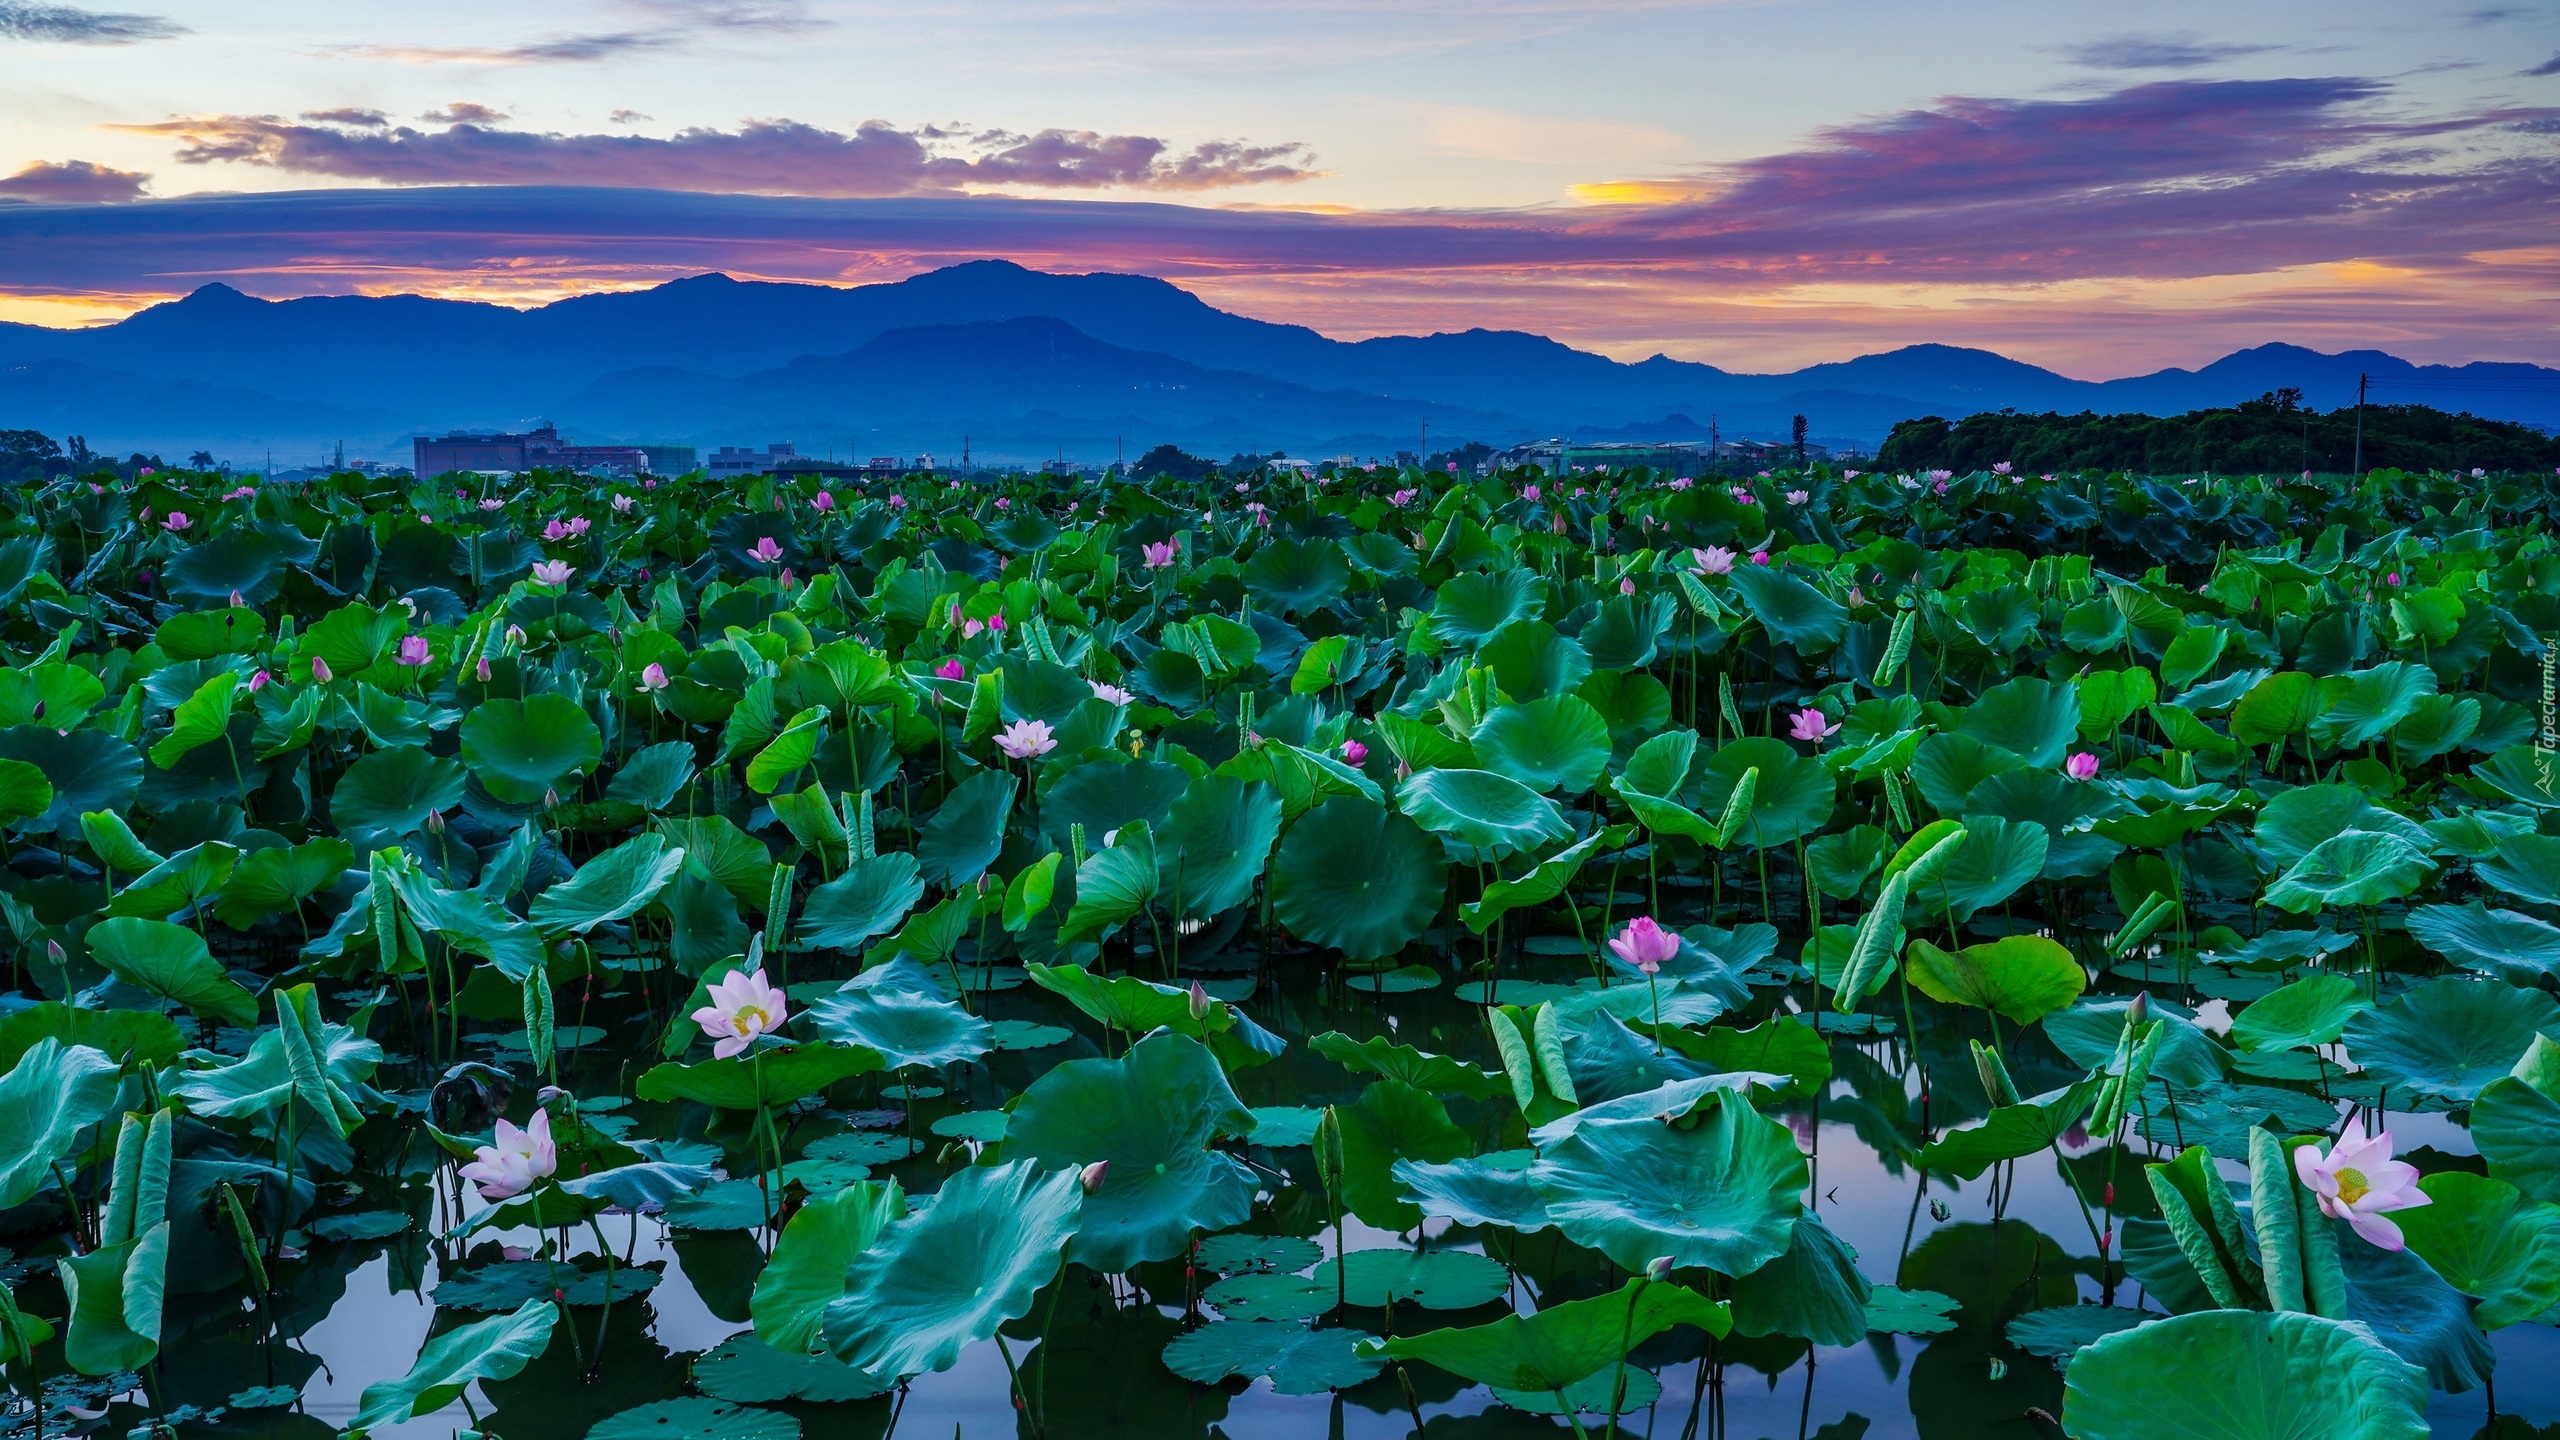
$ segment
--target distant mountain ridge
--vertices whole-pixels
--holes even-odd
[[[0,323],[0,426],[84,434],[100,449],[305,449],[345,441],[353,454],[405,456],[407,435],[555,420],[579,440],[719,444],[794,440],[805,451],[956,453],[964,434],[980,459],[1109,458],[1098,447],[1171,441],[1202,452],[1374,453],[1412,446],[1427,419],[1435,444],[1475,438],[1499,445],[1549,435],[1661,436],[1711,418],[1727,435],[1780,433],[1802,412],[1815,435],[1876,441],[1899,419],[2009,409],[2179,414],[2293,386],[2321,410],[2352,402],[2359,371],[2377,377],[2373,397],[2560,426],[2560,370],[2522,364],[2418,366],[2375,350],[2331,355],[2280,343],[2237,352],[2203,367],[2090,383],[1977,349],[1922,344],[1783,374],[1746,374],[1658,356],[1630,365],[1525,332],[1481,330],[1347,341],[1219,310],[1169,282],[1125,274],[1061,275],[990,260],[960,264],[891,283],[846,288],[697,276],[643,290],[583,295],[527,310],[414,296],[258,300],[220,284],[85,331]]]

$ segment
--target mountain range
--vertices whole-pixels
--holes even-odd
[[[798,444],[803,454],[955,454],[964,441],[980,460],[1102,459],[1170,441],[1196,453],[1378,454],[1414,447],[1427,420],[1434,449],[1469,438],[1499,445],[1560,434],[1581,441],[1783,435],[1801,413],[1817,440],[1874,442],[1901,418],[2009,409],[2174,414],[2295,387],[2315,409],[2353,403],[2359,373],[2373,376],[2372,397],[2560,427],[2560,370],[2513,362],[2423,367],[2375,350],[2328,354],[2277,343],[2236,352],[2201,368],[2085,382],[1978,349],[1923,344],[1780,374],[1739,373],[1660,356],[1629,364],[1524,332],[1482,330],[1348,341],[1220,310],[1166,281],[1124,274],[1056,274],[979,260],[889,283],[841,288],[696,276],[643,290],[584,295],[529,309],[413,296],[256,299],[217,283],[111,324],[76,330],[0,323],[0,427],[82,435],[100,452],[208,450],[241,464],[272,448],[289,460],[343,441],[351,455],[406,460],[410,435],[555,422],[578,443]]]

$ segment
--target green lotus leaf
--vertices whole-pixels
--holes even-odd
[[[271,991],[278,1025],[261,1033],[242,1059],[213,1069],[185,1073],[170,1086],[196,1114],[223,1117],[260,1116],[297,1101],[341,1140],[362,1121],[364,1108],[382,1100],[366,1083],[384,1058],[380,1045],[347,1026],[322,1020],[315,986],[306,984]]]
[[[818,1349],[824,1310],[845,1294],[846,1272],[855,1259],[875,1243],[884,1229],[907,1212],[903,1192],[894,1181],[859,1181],[808,1201],[788,1220],[768,1262],[757,1275],[750,1308],[758,1336],[776,1353],[797,1357]]]
[[[51,809],[54,799],[54,787],[41,770],[28,762],[12,759],[0,759],[0,824],[8,824],[42,815]]]
[[[2316,1436],[2329,1440],[2422,1440],[2431,1433],[2425,1419],[2427,1389],[2420,1372],[2390,1352],[2363,1326],[2306,1314],[2219,1310],[2173,1317],[2102,1337],[2078,1351],[2066,1375],[2064,1429],[2079,1440],[2171,1440],[2206,1434],[2238,1440],[2280,1440]]]
[[[1546,604],[1546,582],[1532,570],[1518,567],[1494,574],[1466,573],[1455,576],[1438,589],[1429,624],[1434,637],[1445,643],[1469,646],[1481,645],[1514,622],[1536,619]]]
[[[539,802],[597,765],[602,758],[602,738],[593,720],[574,702],[559,694],[537,694],[523,700],[490,699],[475,707],[461,724],[460,758],[491,795],[508,804],[527,805]]]
[[[2412,894],[2435,867],[2415,845],[2394,835],[2350,831],[2320,843],[2283,874],[2266,892],[2266,902],[2296,913],[2314,912],[2330,906],[2371,905]]]
[[[2050,844],[2045,829],[2035,824],[1979,815],[1968,817],[1963,838],[1934,879],[1915,879],[1909,902],[1923,915],[1945,914],[1959,924],[2006,900],[2044,872]]]
[[[509,1310],[538,1297],[574,1306],[594,1306],[633,1298],[653,1290],[664,1277],[655,1270],[616,1265],[609,1278],[603,1267],[592,1269],[535,1259],[493,1261],[467,1270],[450,1271],[434,1288],[430,1297],[437,1306],[461,1310],[492,1311]]]
[[[1082,1192],[1075,1169],[1044,1171],[1036,1161],[1020,1160],[999,1165],[964,1167],[944,1181],[930,1206],[888,1224],[875,1244],[855,1258],[845,1276],[845,1294],[827,1307],[823,1325],[824,1340],[840,1360],[882,1377],[939,1372],[957,1363],[963,1350],[995,1333],[999,1324],[1029,1314],[1035,1295],[1057,1275],[1079,1222]]]
[[[77,832],[82,813],[106,811],[121,812],[130,807],[144,775],[143,756],[136,747],[99,729],[71,729],[66,733],[48,724],[31,724],[0,731],[0,757],[34,765],[55,788],[50,806],[23,824],[31,832]]]
[[[1554,803],[1521,782],[1488,770],[1434,769],[1415,773],[1398,788],[1397,802],[1401,811],[1426,829],[1445,836],[1455,843],[1502,856],[1569,839],[1573,833]]]
[[[1511,1276],[1501,1263],[1482,1254],[1456,1250],[1416,1251],[1392,1247],[1352,1250],[1338,1262],[1330,1258],[1314,1268],[1311,1278],[1320,1291],[1340,1291],[1349,1305],[1380,1310],[1392,1303],[1411,1303],[1426,1309],[1463,1310],[1491,1302],[1510,1288]]]
[[[668,846],[665,836],[654,832],[638,835],[585,862],[569,880],[547,887],[532,903],[527,917],[546,933],[585,932],[600,924],[628,918],[653,900],[681,871],[686,852]]]
[[[1702,1106],[1685,1129],[1646,1119],[1587,1121],[1553,1144],[1544,1144],[1529,1177],[1565,1238],[1602,1252],[1628,1271],[1640,1270],[1656,1256],[1670,1255],[1679,1266],[1703,1266],[1733,1277],[1749,1273],[1786,1251],[1809,1168],[1786,1127],[1735,1099]]]
[[[1442,847],[1409,818],[1357,797],[1333,797],[1298,818],[1283,837],[1272,863],[1271,900],[1274,914],[1290,932],[1311,943],[1333,947],[1352,960],[1391,956],[1422,934],[1443,903],[1447,862]],[[1486,777],[1519,791],[1553,814],[1553,806],[1501,777]]]
[[[2560,1202],[2560,1045],[2539,1035],[2508,1075],[2485,1086],[2472,1108],[2471,1134],[2492,1175],[2510,1183],[2537,1200]]]
[[[2500,832],[2492,837],[2495,854],[2474,862],[2481,878],[2500,889],[2542,905],[2560,905],[2560,837]]]
[[[1753,1072],[1791,1076],[1796,1094],[1815,1094],[1834,1073],[1827,1039],[1812,1025],[1781,1014],[1745,1030],[1722,1024],[1701,1030],[1666,1028],[1661,1034],[1665,1042],[1689,1057],[1707,1064],[1714,1072]]]
[[[1474,933],[1481,934],[1505,913],[1547,903],[1562,894],[1592,854],[1605,846],[1623,843],[1630,831],[1625,826],[1601,829],[1559,852],[1539,861],[1529,873],[1516,879],[1497,879],[1486,885],[1481,899],[1460,905],[1460,918]]]
[[[2360,982],[2335,972],[2315,972],[2252,1001],[2239,1011],[2230,1031],[2233,1041],[2246,1051],[2267,1052],[2330,1044],[2338,1039],[2353,1018],[2371,1007]]]
[[[1825,652],[1839,645],[1846,632],[1848,610],[1789,570],[1764,566],[1736,567],[1729,575],[1733,590],[1741,596],[1751,615],[1763,625],[1771,637],[1808,654]]]
[[[2091,1079],[2014,1104],[1995,1107],[1981,1125],[1948,1131],[1920,1150],[1916,1163],[1923,1169],[1973,1181],[1993,1164],[2029,1156],[2048,1148],[2085,1119],[2098,1097],[2103,1082]]]
[[[2192,1087],[2220,1082],[2231,1066],[2224,1048],[2195,1023],[2193,1011],[2155,996],[2147,1003],[2152,1018],[2166,1021],[2169,1028],[2160,1053],[2154,1060],[2151,1077],[2174,1085]],[[2084,1070],[2100,1070],[2112,1065],[2115,1048],[2123,1032],[2129,998],[2110,997],[2099,999],[2084,998],[2069,1009],[2046,1017],[2041,1028],[2071,1062]]]
[[[241,605],[261,607],[277,597],[286,566],[310,559],[317,547],[288,529],[289,539],[258,529],[229,529],[212,535],[177,555],[165,568],[164,582],[174,596],[200,604],[222,603],[236,594]]]
[[[1018,785],[1017,777],[1001,771],[982,771],[957,784],[921,830],[915,852],[925,880],[956,888],[974,881],[993,862],[1001,849],[1004,831]]]
[[[1829,821],[1837,796],[1837,778],[1821,762],[1798,754],[1783,742],[1763,736],[1748,736],[1726,744],[1706,760],[1698,775],[1698,804],[1702,814],[1723,816],[1745,772],[1759,772],[1748,817],[1732,836],[1720,836],[1723,845],[1744,844],[1759,848],[1782,846],[1817,832]]]
[[[1483,767],[1542,793],[1581,794],[1604,772],[1610,756],[1610,733],[1598,711],[1575,695],[1565,694],[1498,707],[1478,728],[1470,740]]]
[[[1538,620],[1510,625],[1479,649],[1478,662],[1492,668],[1497,686],[1503,693],[1526,700],[1574,692],[1593,672],[1592,660],[1580,641],[1562,635],[1550,622]],[[1428,764],[1463,764],[1472,762],[1419,758],[1398,752],[1418,769]]]
[[[160,920],[208,900],[226,884],[241,853],[234,846],[218,841],[205,841],[174,854],[120,889],[108,909],[108,914]]]
[[[1403,1188],[1403,1199],[1426,1214],[1448,1217],[1463,1225],[1498,1225],[1526,1234],[1552,1225],[1543,1200],[1529,1182],[1527,1171],[1536,1156],[1525,1149],[1457,1160],[1442,1164],[1399,1159],[1392,1168],[1393,1177]]]
[[[1284,614],[1320,609],[1340,596],[1350,580],[1350,569],[1340,545],[1329,538],[1294,539],[1282,537],[1266,541],[1241,568],[1247,592],[1276,604]]]
[[[2461,1105],[2478,1098],[2486,1085],[2507,1075],[2532,1046],[2537,1033],[2560,1038],[2560,1002],[2545,994],[2473,976],[2447,976],[2419,983],[2350,1021],[2343,1033],[2351,1055],[2375,1082]]]
[[[1267,1320],[1229,1319],[1185,1333],[1167,1345],[1162,1355],[1166,1367],[1184,1378],[1210,1385],[1231,1378],[1270,1377],[1276,1394],[1308,1395],[1355,1385],[1374,1377],[1385,1361],[1360,1354],[1360,1347],[1373,1337],[1347,1328],[1314,1329],[1304,1324]]]
[[[1787,1252],[1749,1274],[1734,1278],[1731,1296],[1732,1321],[1737,1332],[1748,1336],[1788,1335],[1826,1345],[1856,1345],[1869,1332],[1867,1305],[1874,1286],[1857,1270],[1857,1253],[1810,1213],[1796,1221]]]
[[[2560,1303],[2560,1205],[2532,1199],[2504,1180],[2455,1171],[2426,1176],[2418,1185],[2432,1203],[2392,1212],[2407,1245],[2449,1284],[2480,1302],[2473,1317],[2481,1329],[2493,1331],[2522,1320],[2534,1319]]]
[[[2515,910],[2492,910],[2477,899],[2466,906],[2432,905],[2411,910],[2406,923],[2410,934],[2457,965],[2495,975],[2515,984],[2538,988],[2542,978],[2560,976],[2560,928]]]
[[[1282,805],[1278,794],[1269,784],[1213,774],[1192,783],[1171,806],[1155,845],[1160,866],[1169,872],[1160,883],[1163,893],[1177,895],[1185,916],[1202,918],[1221,914],[1250,898],[1282,828]]]
[[[2436,672],[2424,665],[2394,660],[2348,674],[2325,677],[2318,681],[2314,703],[2319,707],[2307,726],[2310,739],[2324,749],[2351,749],[2379,739],[2411,714],[2421,700],[2437,692]]]
[[[2405,817],[2374,805],[2362,790],[2350,785],[2313,785],[2294,788],[2272,798],[2259,812],[2255,834],[2260,847],[2277,867],[2290,867],[2323,842],[2350,831],[2394,835],[2423,851],[2433,843],[2424,829]]]
[[[436,756],[417,744],[369,751],[348,768],[329,793],[329,815],[345,836],[361,850],[369,851],[392,843],[423,825],[430,814],[449,810],[462,802],[468,772],[460,761]]]
[[[2256,682],[2234,705],[2230,722],[2230,736],[2241,744],[2254,746],[2267,744],[2304,731],[2318,711],[2317,678],[2301,672],[2276,672]]]
[[[1435,1095],[1457,1093],[1480,1101],[1508,1092],[1507,1081],[1465,1061],[1425,1052],[1381,1035],[1359,1042],[1337,1031],[1328,1031],[1308,1041],[1311,1049],[1355,1072],[1374,1073]]]
[[[890,1390],[891,1386],[828,1355],[779,1350],[751,1332],[731,1337],[695,1359],[692,1368],[695,1381],[707,1395],[733,1402],[805,1401],[815,1403],[836,1403],[870,1398]]]
[[[49,1036],[34,1041],[0,1080],[0,1210],[22,1204],[54,1181],[52,1165],[71,1153],[80,1131],[114,1113],[120,1068],[116,1060],[88,1046],[67,1045]]]
[[[1070,943],[1096,939],[1143,914],[1157,897],[1160,882],[1159,857],[1152,829],[1143,821],[1136,821],[1107,837],[1108,843],[1093,850],[1076,872],[1075,901],[1059,928],[1059,940]]]
[[[652,811],[666,807],[690,783],[696,772],[695,752],[689,742],[669,741],[644,747],[623,759],[606,789],[606,799],[624,801]]]
[[[2076,738],[2081,718],[2078,692],[2073,686],[2024,676],[1989,688],[1965,709],[1952,732],[2011,753],[2029,767],[2043,769],[2059,766]]]
[[[1211,1285],[1201,1297],[1226,1319],[1287,1321],[1312,1319],[1336,1307],[1336,1294],[1301,1275],[1262,1272],[1233,1276]]]
[[[1122,1058],[1065,1061],[1034,1082],[1016,1105],[1007,1129],[1006,1155],[1076,1170],[1100,1160],[1109,1163],[1100,1185],[1086,1196],[1069,1258],[1098,1271],[1115,1272],[1185,1252],[1195,1230],[1219,1230],[1246,1219],[1256,1187],[1249,1171],[1209,1143],[1218,1135],[1247,1135],[1254,1124],[1207,1047],[1187,1036],[1160,1032],[1138,1042]]]
[[[1996,1011],[2017,1025],[2028,1025],[2073,1003],[2085,989],[2087,977],[2068,949],[2052,939],[2031,935],[2014,935],[1948,952],[1923,939],[1909,942],[1906,970],[1913,984],[1935,1000]]]
[[[1393,1168],[1402,1160],[1444,1162],[1464,1156],[1473,1148],[1468,1134],[1453,1122],[1438,1097],[1393,1078],[1365,1086],[1358,1103],[1336,1108],[1342,1131],[1343,1172],[1340,1197],[1345,1208],[1366,1223],[1388,1231],[1405,1231],[1421,1224],[1421,1210],[1405,1201]]]
[[[2029,1311],[2010,1322],[2005,1332],[2011,1343],[2029,1353],[2050,1359],[2057,1369],[2067,1370],[2070,1361],[2080,1350],[2102,1338],[2161,1319],[2158,1312],[2082,1303]]]
[[[373,1383],[363,1391],[348,1433],[355,1435],[441,1409],[475,1382],[505,1380],[517,1374],[547,1347],[560,1309],[548,1300],[529,1300],[510,1315],[494,1317],[449,1331],[430,1340],[405,1376]]]
[[[1927,736],[1917,747],[1910,769],[1911,778],[1931,805],[1943,815],[1967,815],[1985,807],[1976,806],[1970,796],[1994,780],[2026,768],[2024,760],[2015,753],[1965,734],[1940,733]]]
[[[57,731],[75,728],[104,698],[105,686],[97,676],[78,666],[57,661],[0,670],[0,727],[33,726],[40,717],[46,729]]]
[[[245,931],[268,916],[296,914],[304,901],[338,883],[352,865],[355,851],[345,840],[323,837],[299,845],[255,850],[242,857],[216,896],[215,915],[227,924]]]
[[[993,1027],[946,997],[938,984],[912,959],[901,956],[863,973],[837,990],[810,1003],[806,1011],[811,1025],[832,1041],[877,1051],[893,1069],[946,1066],[975,1059],[992,1049]]]
[[[2560,788],[2555,788],[2555,769],[2535,747],[2529,744],[2517,744],[2501,750],[2487,761],[2472,767],[2472,777],[2525,804],[2544,810],[2560,809]]]
[[[9,1073],[40,1040],[51,1038],[66,1048],[84,1046],[118,1060],[132,1060],[157,1067],[165,1065],[187,1047],[177,1025],[164,1014],[134,1010],[100,1010],[47,1000],[0,1016],[0,1074]]]
[[[784,1104],[816,1093],[844,1079],[884,1068],[884,1059],[878,1052],[858,1047],[811,1045],[762,1049],[753,1057],[714,1059],[689,1065],[660,1064],[639,1077],[635,1092],[639,1099],[659,1101],[687,1099],[730,1110],[750,1110]]]
[[[1516,1391],[1556,1392],[1618,1363],[1637,1345],[1679,1324],[1693,1325],[1721,1338],[1733,1328],[1727,1306],[1678,1285],[1637,1280],[1613,1293],[1545,1306],[1529,1316],[1511,1315],[1477,1327],[1438,1330],[1387,1339],[1377,1349],[1399,1359],[1419,1359],[1468,1380]]]
[[[586,1432],[586,1440],[800,1440],[802,1422],[790,1415],[715,1399],[688,1397],[646,1403],[604,1418]]]
[[[796,944],[855,952],[870,941],[895,930],[926,892],[915,855],[894,851],[850,862],[844,873],[811,891],[793,933]]]
[[[195,931],[159,920],[126,917],[99,921],[88,933],[90,956],[127,983],[195,1013],[241,1027],[255,1026],[260,1011],[256,997],[231,979],[212,958],[204,940]]]
[[[1231,1233],[1202,1239],[1194,1256],[1195,1265],[1222,1274],[1263,1273],[1288,1274],[1304,1270],[1321,1258],[1322,1250],[1314,1241],[1295,1236]]]
[[[1865,1314],[1866,1329],[1871,1333],[1918,1335],[1940,1334],[1957,1328],[1953,1313],[1960,1307],[1954,1298],[1934,1291],[1905,1289],[1887,1285],[1871,1286]]]

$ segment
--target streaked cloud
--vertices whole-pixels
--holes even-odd
[[[2552,57],[2541,64],[2521,73],[2529,77],[2541,77],[2560,75],[2560,52],[2556,52]]]
[[[451,64],[509,66],[562,62],[602,61],[637,51],[655,50],[675,44],[682,36],[673,31],[629,31],[621,32],[556,35],[510,46],[450,46],[369,44],[344,47],[337,52],[352,58],[421,65]]]
[[[0,199],[61,204],[90,204],[128,202],[142,198],[150,176],[146,173],[121,170],[79,160],[60,162],[34,162],[5,177],[0,177]]]
[[[1209,140],[1182,152],[1159,138],[1054,128],[1029,134],[932,128],[908,130],[868,121],[848,134],[794,121],[751,122],[734,131],[689,128],[670,137],[505,130],[487,122],[505,117],[485,107],[458,103],[424,118],[447,126],[440,131],[386,126],[366,111],[346,122],[221,115],[114,128],[177,139],[179,162],[192,165],[235,163],[305,174],[407,185],[540,184],[828,197],[882,197],[1007,186],[1078,189],[1125,188],[1189,191],[1298,180],[1315,173],[1304,147]]]
[[[2230,59],[2271,52],[2280,48],[2274,45],[2212,42],[2199,32],[2185,31],[2165,34],[2123,34],[2101,37],[2060,47],[2058,51],[2073,63],[2088,68],[2115,70],[2193,69]]]
[[[94,45],[116,45],[171,38],[189,33],[190,28],[160,16],[132,13],[92,11],[69,6],[0,3],[0,38]]]

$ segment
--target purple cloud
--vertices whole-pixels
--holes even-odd
[[[959,192],[973,185],[1024,185],[1051,188],[1136,187],[1179,191],[1302,179],[1314,173],[1302,146],[1206,142],[1178,155],[1160,138],[1053,129],[1030,135],[903,130],[874,121],[845,134],[794,121],[752,122],[733,132],[696,128],[666,138],[626,135],[570,135],[501,129],[483,122],[504,117],[481,106],[459,104],[425,118],[448,124],[442,132],[380,125],[368,111],[336,123],[239,116],[197,117],[119,129],[178,138],[182,164],[244,163],[298,173],[411,185],[546,184],[847,198]],[[961,156],[945,148],[955,138],[979,153]]]
[[[86,161],[75,160],[59,163],[35,162],[0,180],[0,199],[59,204],[93,204],[127,202],[142,198],[149,174],[110,168]]]
[[[2073,63],[2088,68],[2118,70],[2191,69],[2229,59],[2273,51],[2277,46],[2209,41],[2194,31],[2165,34],[2127,34],[2105,37],[2061,47],[2060,52]]]

